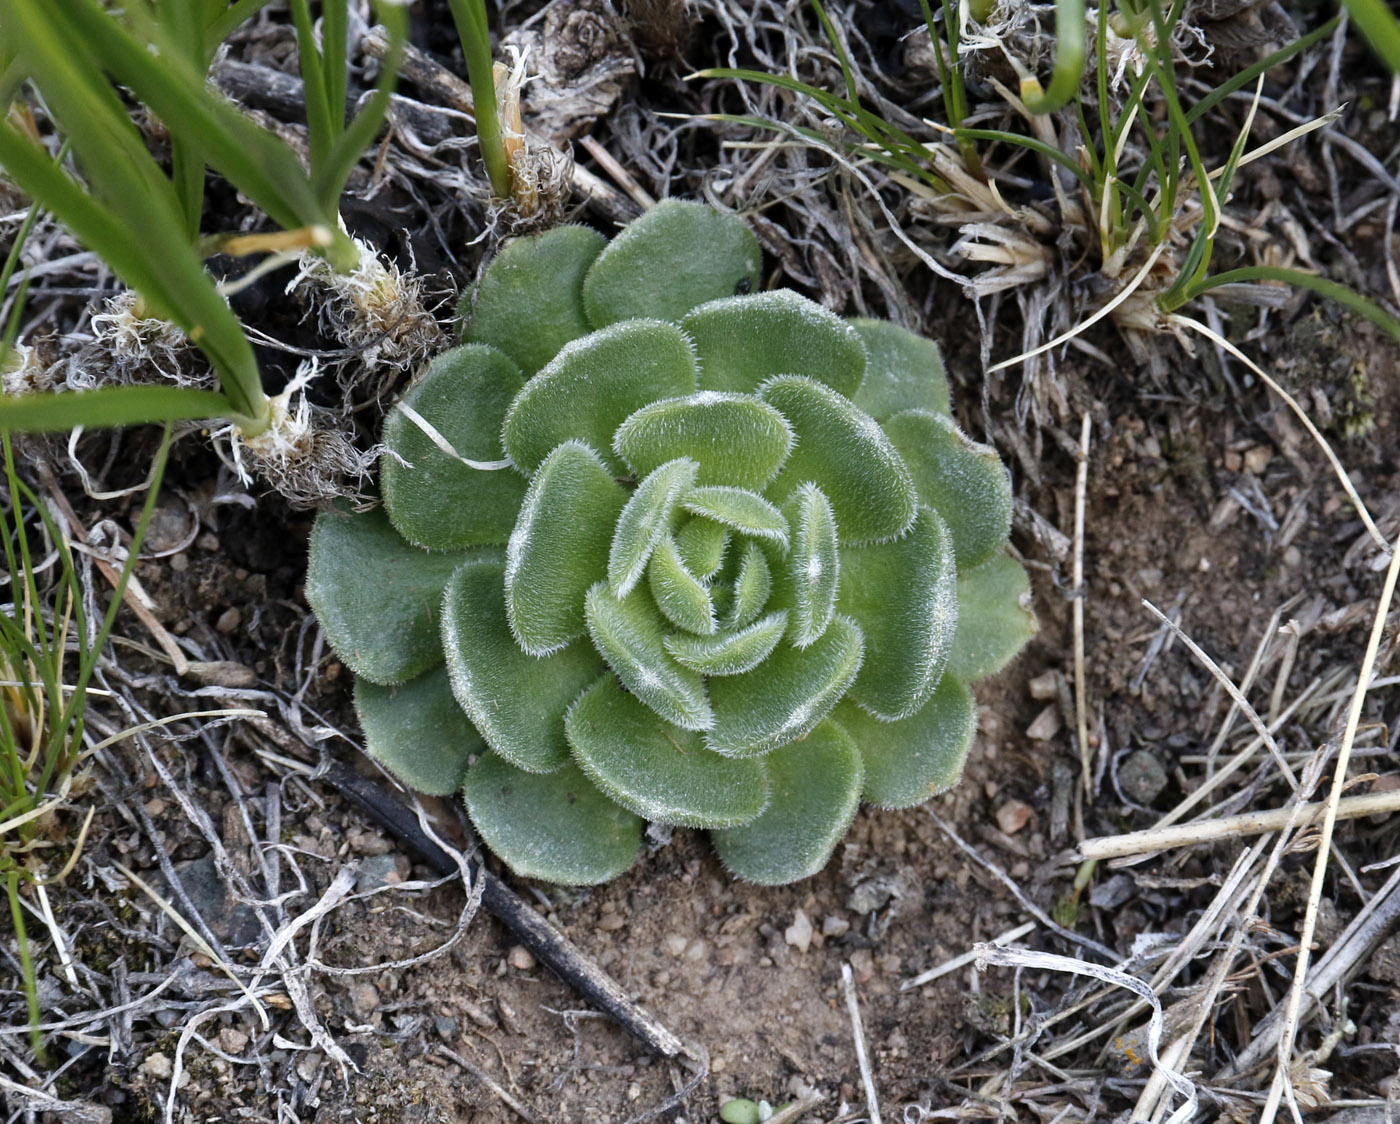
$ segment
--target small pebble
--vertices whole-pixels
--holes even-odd
[[[242,622],[241,612],[236,608],[228,608],[218,618],[215,625],[217,631],[223,634],[229,634],[237,630]]]
[[[874,976],[874,965],[872,953],[869,949],[856,949],[850,957],[850,963],[856,982],[861,983],[867,982]]]
[[[1125,795],[1139,804],[1150,804],[1166,788],[1168,777],[1163,767],[1152,754],[1144,750],[1138,750],[1128,756],[1118,768],[1118,782]]]
[[[807,952],[811,945],[813,933],[813,927],[804,910],[800,909],[795,911],[793,924],[784,930],[784,938],[787,944],[797,948],[802,952]]]
[[[155,1052],[145,1058],[140,1067],[142,1072],[158,1080],[168,1080],[173,1072],[173,1064],[170,1058],[163,1053]]]
[[[613,913],[603,914],[596,926],[598,929],[606,932],[615,932],[623,929],[626,925],[626,920],[621,914]]]
[[[821,929],[822,934],[827,937],[840,937],[850,930],[850,923],[838,915],[833,914],[826,917],[823,921]]]
[[[367,1017],[375,1011],[379,1004],[380,998],[378,990],[371,984],[367,982],[360,982],[350,987],[350,996],[353,1008],[359,1016],[363,1018]]]
[[[1273,450],[1267,445],[1259,445],[1251,448],[1244,453],[1244,464],[1246,468],[1257,476],[1263,473],[1273,456]]]
[[[1061,730],[1062,722],[1058,705],[1052,703],[1040,712],[1027,729],[1026,734],[1029,739],[1040,741],[1045,741],[1054,737]]]
[[[999,829],[1006,835],[1013,835],[1020,831],[1029,821],[1033,815],[1033,809],[1025,802],[1018,800],[1009,800],[998,808],[995,814],[996,821]]]
[[[212,553],[218,552],[220,548],[220,542],[217,536],[212,533],[207,532],[197,537],[195,545],[201,550]]]
[[[235,1027],[226,1027],[219,1030],[219,1047],[229,1054],[240,1055],[250,1040],[250,1036],[244,1031]]]
[[[678,934],[670,934],[663,939],[663,948],[672,958],[680,958],[684,953],[689,942],[685,936]]]
[[[183,573],[189,568],[189,561],[185,554],[181,553],[173,556],[169,559],[169,564],[172,571],[179,573]]]
[[[1028,688],[1032,698],[1043,701],[1055,699],[1058,693],[1060,674],[1056,669],[1050,669],[1035,677],[1029,681]]]
[[[520,972],[527,972],[535,969],[536,961],[532,954],[522,946],[516,945],[511,948],[508,953],[508,959],[511,966]]]

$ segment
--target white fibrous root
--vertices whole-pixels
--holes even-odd
[[[184,387],[212,388],[216,381],[213,371],[202,361],[182,329],[170,321],[150,315],[144,299],[136,290],[125,290],[105,301],[101,311],[93,315],[91,322],[94,334],[92,349],[108,363],[91,363],[91,355],[70,369],[67,381],[72,389],[87,389],[97,385],[162,382]]]
[[[317,312],[320,329],[349,348],[360,349],[361,371],[376,369],[382,374],[390,374],[416,367],[424,359],[442,349],[447,341],[442,327],[423,304],[421,279],[414,273],[405,273],[362,241],[355,239],[360,261],[349,273],[336,273],[322,256],[309,252],[300,259],[298,273],[288,285],[287,293],[298,292]]]
[[[249,437],[232,425],[214,436],[229,438],[231,451],[230,466],[246,486],[259,476],[297,508],[320,507],[338,498],[358,496],[357,485],[366,479],[383,450],[377,446],[361,453],[346,435],[327,424],[335,418],[334,412],[314,407],[307,399],[305,390],[319,372],[315,359],[303,364],[285,390],[269,400],[270,419],[265,431]]]

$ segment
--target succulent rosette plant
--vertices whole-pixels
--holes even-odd
[[[388,416],[379,508],[320,516],[313,531],[307,594],[335,650],[356,675],[355,700],[370,752],[410,786],[439,795],[459,790],[483,841],[519,874],[574,885],[610,880],[634,862],[645,821],[705,828],[729,870],[760,884],[790,883],[822,868],[863,800],[885,807],[911,806],[957,782],[974,734],[976,709],[969,684],[1003,667],[1034,631],[1025,572],[1005,551],[1012,501],[1007,473],[993,451],[965,438],[950,420],[947,383],[936,345],[886,321],[842,319],[791,291],[758,292],[760,247],[742,219],[695,203],[665,202],[608,240],[586,227],[564,227],[507,244],[463,303],[462,345],[430,362]]]

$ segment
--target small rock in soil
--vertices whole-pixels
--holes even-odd
[[[1013,835],[1020,831],[1029,821],[1033,815],[1033,809],[1025,802],[1018,800],[1009,800],[998,808],[995,815],[996,821],[1000,830],[1007,835]]]
[[[804,953],[808,951],[812,943],[813,927],[804,910],[799,909],[795,912],[793,924],[784,930],[784,937],[787,944],[797,948]]]
[[[522,946],[516,945],[509,950],[508,957],[510,965],[518,971],[527,972],[535,968],[536,962],[532,954]]]
[[[1153,755],[1144,750],[1138,750],[1128,756],[1119,768],[1118,775],[1119,784],[1125,794],[1132,800],[1141,804],[1150,804],[1166,787],[1168,780],[1165,770]]]

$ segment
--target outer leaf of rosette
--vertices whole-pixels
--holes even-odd
[[[977,728],[976,704],[971,690],[954,676],[945,673],[928,702],[916,714],[897,722],[884,722],[872,716],[846,699],[832,715],[859,744],[865,766],[863,800],[885,808],[902,808],[917,804],[950,788],[960,779]]]
[[[815,727],[805,740],[777,748],[763,760],[770,791],[769,807],[755,820],[744,826],[713,831],[710,836],[725,867],[743,879],[765,885],[779,885],[797,881],[820,871],[851,823],[859,806],[862,783],[862,760],[854,739],[835,722],[828,720]]]
[[[442,591],[452,573],[470,555],[424,551],[407,543],[395,532],[382,509],[353,514],[330,512],[318,516],[311,535],[305,594],[335,652],[357,675],[383,686],[404,683],[442,661],[438,622]]]
[[[696,368],[690,343],[677,326],[655,320],[633,320],[619,323],[569,343],[520,390],[506,414],[503,429],[504,446],[511,460],[524,472],[531,473],[564,440],[579,440],[603,452],[611,470],[620,476],[626,467],[612,451],[612,439],[619,425],[638,409],[659,399],[688,395],[695,390]]]
[[[699,386],[704,390],[750,393],[775,374],[799,374],[813,378],[849,398],[860,386],[866,370],[866,352],[856,331],[830,311],[790,290],[777,290],[751,296],[731,297],[698,307],[681,324],[695,344],[701,370]]]
[[[638,590],[620,600],[612,594],[606,582],[599,582],[588,591],[586,605],[587,625],[596,648],[629,691],[664,720],[687,730],[708,730],[714,719],[701,675],[673,661],[663,644],[667,625],[645,592]]]
[[[863,341],[867,355],[866,378],[852,398],[857,406],[881,422],[899,412],[910,409],[925,409],[947,416],[951,410],[947,376],[939,348],[934,342],[888,321],[857,318],[848,322]]]
[[[611,798],[648,821],[704,828],[733,826],[751,821],[761,813],[767,799],[763,768],[759,761],[725,758],[706,749],[697,733],[681,730],[666,722],[619,686],[615,676],[608,674],[588,689],[568,712],[567,729],[574,756],[590,779]]]
[[[668,537],[680,502],[695,484],[698,466],[689,458],[679,458],[658,467],[645,477],[628,499],[616,523],[608,552],[607,575],[610,586],[617,597],[627,596],[640,581],[655,550]]]
[[[751,672],[708,680],[715,722],[706,739],[711,749],[728,756],[745,757],[761,755],[808,735],[831,711],[857,677],[863,652],[861,629],[846,617],[836,616],[822,638],[803,650],[782,644]]]
[[[613,448],[640,478],[671,459],[685,456],[699,465],[699,484],[726,485],[761,490],[780,469],[793,445],[793,432],[778,410],[752,396],[702,391],[688,396],[650,403],[626,419],[614,435]]]
[[[804,377],[778,376],[765,383],[758,394],[782,412],[797,433],[797,444],[784,467],[765,494],[780,502],[808,480],[816,484],[830,501],[843,544],[883,541],[901,536],[914,522],[917,504],[915,485],[902,458],[874,419],[825,385]]]
[[[605,668],[588,642],[578,641],[543,659],[522,652],[508,625],[504,601],[503,565],[499,560],[485,559],[464,564],[453,576],[445,592],[442,623],[443,645],[455,701],[492,749],[513,766],[531,772],[551,772],[569,759],[563,717],[569,705]]]
[[[860,623],[866,637],[866,661],[850,693],[867,710],[890,722],[914,714],[929,700],[948,661],[960,619],[960,600],[951,535],[941,517],[923,506],[911,531],[898,541],[843,549],[839,605]]]
[[[584,226],[565,225],[541,234],[519,238],[507,243],[492,260],[472,294],[464,296],[457,309],[462,319],[461,340],[489,344],[508,354],[528,376],[539,370],[568,342],[593,330],[585,315],[582,292],[585,275],[607,243],[605,237]]]
[[[586,314],[596,329],[621,320],[641,317],[677,321],[698,304],[757,287],[762,255],[756,239],[743,218],[697,203],[666,199],[627,226],[609,244],[588,272],[583,291]]]
[[[393,454],[382,459],[381,475],[384,504],[396,529],[412,543],[430,549],[459,549],[471,545],[504,544],[513,527],[526,489],[525,481],[507,464],[492,470],[465,465],[460,458],[483,463],[502,462],[505,455],[499,432],[507,409],[525,378],[506,354],[481,344],[453,348],[433,360],[405,394],[402,401],[438,433],[459,456],[451,456],[400,407],[391,411],[384,426],[384,443]]]
[[[534,656],[547,656],[585,632],[584,599],[590,586],[605,575],[609,548],[616,521],[629,497],[596,452],[581,442],[571,441],[556,447],[532,477],[507,546],[505,574],[505,606],[512,633],[523,650]]]
[[[568,885],[593,885],[611,880],[627,870],[639,850],[642,821],[599,791],[572,760],[549,774],[531,774],[516,768],[488,751],[468,770],[461,789],[472,822],[485,842],[517,875]]]
[[[992,447],[971,441],[945,416],[921,409],[899,413],[884,424],[885,431],[908,465],[922,502],[941,513],[952,534],[959,570],[977,566],[1002,549],[1009,535],[1012,515],[1012,493],[1009,473]]]
[[[1030,605],[1029,578],[1020,563],[1002,552],[977,567],[958,574],[958,627],[948,665],[948,672],[969,683],[992,675],[1004,668],[1020,651],[1039,627]]]
[[[411,788],[432,795],[448,795],[459,789],[470,756],[484,751],[484,741],[455,701],[446,667],[437,667],[403,684],[390,687],[376,685],[364,678],[355,679],[354,703],[370,755]]]

